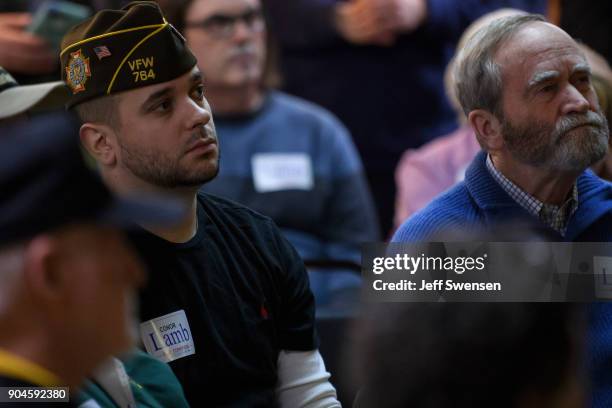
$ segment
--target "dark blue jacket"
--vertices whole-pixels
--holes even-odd
[[[547,228],[510,197],[493,178],[486,167],[486,152],[480,152],[473,161],[466,172],[465,180],[433,200],[427,207],[413,215],[398,229],[392,240],[399,242],[424,240],[450,230],[468,231],[476,233],[497,227],[501,224],[508,224],[517,222],[533,224],[543,229]],[[549,228],[547,232],[554,236],[556,241],[580,241],[603,242],[612,241],[612,183],[603,181],[588,170],[578,177],[579,207],[569,221],[566,236],[563,237]]]

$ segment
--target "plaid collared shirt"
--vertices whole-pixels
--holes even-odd
[[[486,164],[490,173],[497,182],[511,197],[514,200],[531,214],[537,217],[544,223],[564,236],[566,231],[567,223],[570,218],[576,210],[578,206],[578,191],[576,182],[574,184],[571,196],[560,206],[549,204],[545,204],[523,190],[507,178],[499,171],[495,167],[489,155],[487,157]]]

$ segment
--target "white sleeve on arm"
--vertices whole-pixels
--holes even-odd
[[[337,399],[336,390],[329,381],[330,375],[326,370],[323,360],[318,350],[308,351],[289,351],[281,350],[278,359],[278,383],[276,389],[276,394],[281,408],[295,408],[299,407],[316,408],[336,408],[341,406]]]

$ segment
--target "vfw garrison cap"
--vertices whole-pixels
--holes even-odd
[[[60,56],[62,68],[62,78],[71,90],[71,96],[67,105],[69,108],[83,102],[102,96],[173,80],[191,70],[196,65],[196,59],[185,43],[183,36],[165,20],[158,5],[151,1],[137,1],[129,4],[120,10],[103,10],[72,28],[63,38]]]

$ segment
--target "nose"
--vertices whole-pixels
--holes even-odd
[[[583,114],[587,112],[591,107],[591,102],[586,95],[581,92],[575,87],[572,85],[568,85],[565,97],[565,101],[562,107],[562,114],[566,115],[569,114],[581,113]]]
[[[212,117],[208,103],[204,99],[204,106],[200,106],[199,104],[192,100],[190,100],[190,106],[192,107],[191,118],[188,125],[189,129],[194,129],[205,125],[210,122]]]
[[[233,35],[233,39],[235,42],[242,43],[249,40],[253,34],[252,30],[248,23],[245,20],[241,19],[237,21],[236,20]]]

